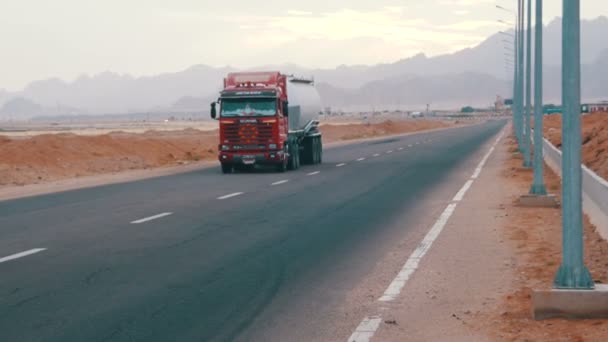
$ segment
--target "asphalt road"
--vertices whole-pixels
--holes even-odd
[[[351,262],[364,253],[372,264],[374,253],[365,248],[373,237],[382,233],[392,219],[412,209],[421,197],[458,168],[504,126],[505,122],[493,121],[481,125],[357,143],[325,149],[323,165],[302,167],[299,171],[285,173],[263,172],[222,175],[218,168],[128,183],[0,202],[0,341],[192,341],[272,339],[275,324],[305,303],[308,309],[321,315],[330,311],[341,291],[314,286],[332,278],[345,283],[366,273]]]

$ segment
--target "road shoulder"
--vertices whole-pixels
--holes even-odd
[[[515,204],[520,195],[527,193],[532,180],[532,172],[521,168],[522,159],[515,151],[513,139],[506,139],[489,159],[486,166],[463,200],[415,274],[406,285],[400,296],[382,315],[382,322],[373,339],[379,341],[500,341],[504,340],[515,341],[601,341],[608,335],[608,320],[584,320],[572,321],[559,319],[543,321],[532,320],[530,295],[533,288],[549,288],[561,257],[561,210],[552,208],[522,208]],[[597,282],[606,283],[608,279],[607,265],[608,243],[601,238],[586,218],[585,227],[586,262]],[[560,179],[545,167],[548,190],[559,195]]]
[[[459,203],[444,229],[420,264],[418,269],[403,289],[400,296],[388,305],[382,315],[382,323],[373,339],[380,341],[473,341],[491,340],[486,333],[472,325],[475,315],[488,310],[498,302],[502,294],[507,292],[510,280],[513,276],[510,248],[504,243],[500,227],[508,221],[501,207],[503,196],[511,191],[505,183],[495,181],[499,177],[506,156],[504,148],[500,143],[488,159],[482,171]]]

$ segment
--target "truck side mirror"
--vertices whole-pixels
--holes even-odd
[[[289,105],[288,101],[283,101],[282,106],[283,104],[283,115],[286,117],[290,116],[289,115],[289,111],[288,107],[289,109],[288,103]]]
[[[212,119],[216,119],[217,115],[216,104],[216,102],[213,102],[210,104],[211,108],[210,115]]]

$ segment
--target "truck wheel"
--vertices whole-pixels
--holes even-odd
[[[281,173],[283,173],[287,171],[288,167],[288,162],[286,161],[284,161],[279,164],[277,164],[277,171]]]
[[[317,138],[312,138],[312,157],[311,164],[314,165],[317,163]]]
[[[322,139],[323,138],[319,137],[318,142],[318,164],[322,164],[323,158],[323,148]]]
[[[314,149],[315,153],[315,159],[314,163],[317,164],[321,163],[320,162],[321,157],[320,155],[321,151],[320,146],[320,140],[318,137],[316,138],[315,139]]]
[[[296,170],[298,167],[299,161],[298,163],[299,157],[299,147],[297,143],[292,143],[289,147],[290,154],[288,164],[288,169],[291,170]]]
[[[233,169],[233,165],[231,164],[226,163],[222,163],[221,165],[222,173],[224,174],[228,174],[232,173]]]
[[[308,165],[310,164],[314,164],[314,138],[306,137],[303,142],[303,151],[301,160],[303,165],[304,164]]]
[[[312,140],[311,153],[312,154],[311,159],[311,164],[313,164],[314,165],[319,163],[320,156],[319,153],[319,139],[316,137],[315,136]]]
[[[299,144],[295,150],[296,153],[295,154],[294,163],[295,161],[295,170],[299,169],[301,164],[300,155],[300,151]]]

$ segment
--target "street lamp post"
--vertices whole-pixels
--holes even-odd
[[[531,127],[530,123],[531,115],[531,64],[531,52],[532,44],[531,46],[532,14],[532,0],[527,0],[527,28],[526,51],[526,83],[525,88],[526,104],[524,125],[523,138],[523,147],[524,161],[523,166],[527,168],[532,167],[531,154]]]
[[[562,150],[563,154],[562,167],[563,178],[562,183],[562,210],[563,248],[562,263],[557,273],[554,283],[555,288],[582,289],[594,289],[594,284],[590,274],[584,263],[583,248],[582,187],[581,154],[581,115],[580,111],[581,93],[581,86],[580,75],[581,71],[580,58],[580,0],[563,0],[562,75],[563,108],[562,121]]]
[[[535,56],[534,107],[534,120],[535,124],[534,137],[534,177],[532,186],[530,190],[530,194],[537,195],[546,195],[547,193],[544,182],[543,171],[544,166],[543,163],[543,50],[543,4],[542,0],[536,0]]]
[[[518,101],[517,105],[518,119],[516,128],[520,152],[523,152],[523,133],[524,89],[524,13],[523,0],[518,0],[518,21],[517,44],[518,57],[517,62],[517,97]]]
[[[519,150],[521,150],[521,144],[522,138],[521,134],[523,105],[521,103],[523,94],[520,94],[519,89],[520,80],[519,63],[519,56],[518,52],[520,47],[519,44],[520,39],[519,34],[520,29],[519,25],[521,16],[519,5],[517,12],[508,9],[502,6],[497,4],[496,8],[510,13],[515,16],[514,35],[509,34],[505,32],[499,32],[513,38],[514,49],[515,57],[513,75],[513,103],[512,107],[513,117],[513,123],[515,135],[518,145]],[[504,24],[510,26],[507,22],[500,20],[498,21]]]

